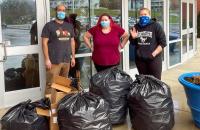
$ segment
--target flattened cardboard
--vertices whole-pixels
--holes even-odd
[[[56,104],[51,104],[51,116],[57,116],[57,105],[59,104],[54,103]]]
[[[70,85],[72,81],[71,80],[71,79],[64,77],[56,75],[54,78],[53,82],[60,85],[67,87],[72,87]]]
[[[52,88],[51,96],[51,100],[50,100],[52,104],[57,103],[67,94],[64,92],[58,92],[57,90],[53,89]]]
[[[59,130],[59,127],[57,121],[57,116],[51,116],[50,119],[50,130]]]
[[[36,107],[36,113],[41,116],[45,116],[50,117],[50,110],[46,110]]]
[[[71,79],[64,77],[56,75],[54,78],[53,82],[51,86],[51,88],[53,88],[67,93],[71,92],[72,88],[70,84],[71,84],[72,80],[71,82]]]
[[[56,83],[52,83],[51,87],[58,90],[68,93],[71,92],[72,89],[68,87],[66,87]]]

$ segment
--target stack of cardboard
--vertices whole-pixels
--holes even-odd
[[[50,110],[45,110],[38,108],[36,110],[39,115],[46,116],[50,118],[50,130],[59,130],[59,129],[57,121],[57,107],[58,103],[62,98],[68,94],[74,93],[78,93],[76,92],[80,91],[80,72],[78,72],[77,71],[76,76],[78,80],[78,86],[75,88],[71,86],[71,84],[72,80],[68,78],[59,76],[55,76],[54,81],[51,86],[52,90],[51,89],[51,94],[46,95],[46,97],[50,99],[51,105],[51,106]]]

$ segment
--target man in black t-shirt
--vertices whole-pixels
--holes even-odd
[[[64,22],[66,8],[62,3],[55,8],[56,14],[56,19],[53,21],[48,22],[43,28],[41,38],[42,36],[42,44],[45,62],[45,64],[47,71],[47,84],[45,92],[46,94],[50,93],[50,86],[52,82],[55,75],[60,75],[66,77],[68,76],[70,65],[70,61],[73,68],[75,65],[75,47],[74,34],[73,27],[70,23]],[[71,55],[71,60],[70,58]]]

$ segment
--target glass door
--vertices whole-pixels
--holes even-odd
[[[168,49],[168,68],[172,68],[172,67],[176,66],[181,63],[181,0],[171,0],[169,1],[168,2],[168,16],[167,14],[168,20],[168,25],[169,23],[168,30],[168,38],[169,42]]]
[[[128,27],[129,29],[133,27],[138,21],[139,16],[139,12],[140,8],[144,7],[144,0],[129,0],[128,3]],[[134,46],[130,44],[129,45],[129,71],[128,73],[133,76],[137,73],[138,73],[136,68],[135,61],[135,46]]]
[[[39,69],[41,64],[41,56],[42,56],[39,42],[38,37],[38,30],[41,20],[37,22],[37,14],[36,16],[37,10],[36,5],[43,5],[39,1],[31,0],[24,0],[26,1],[17,0],[13,1],[9,0],[3,0],[0,4],[1,9],[0,12],[0,24],[1,22],[0,31],[0,90],[0,107],[5,107],[14,105],[22,101],[29,99],[35,100],[41,98],[41,87],[40,89],[41,84],[40,80],[43,76]]]
[[[194,27],[194,19],[193,21],[194,15],[194,2],[193,0],[189,1],[185,0],[182,0],[182,61],[184,61],[191,57],[194,53],[194,45],[195,41],[194,43],[195,34],[192,32],[195,32]]]
[[[167,31],[166,27],[167,29],[166,24],[167,20],[165,19],[166,15],[165,8],[164,8],[166,4],[166,1],[162,0],[151,0],[151,18],[153,19],[161,25],[165,32],[165,36],[166,34],[166,29]],[[163,65],[162,69],[165,70],[167,69],[167,59],[166,61],[167,57],[166,58],[167,54],[167,50],[166,48],[168,47],[165,47],[162,54],[162,67]]]

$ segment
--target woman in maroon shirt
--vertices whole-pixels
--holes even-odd
[[[84,36],[84,41],[86,45],[86,46],[90,48],[92,52],[92,59],[94,63],[95,67],[97,71],[98,72],[119,64],[120,62],[120,49],[123,49],[128,40],[128,33],[122,28],[113,22],[112,17],[105,13],[100,16],[96,26],[93,27],[86,32]],[[93,38],[93,47],[92,44],[90,42],[90,38]]]

